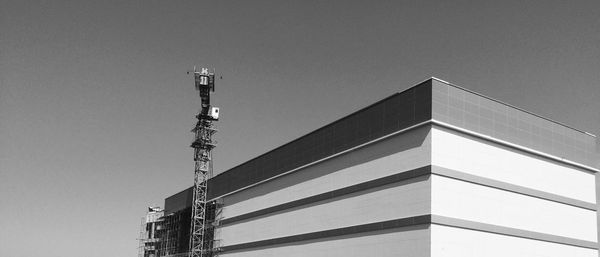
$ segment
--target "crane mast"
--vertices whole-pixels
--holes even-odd
[[[213,122],[218,120],[219,116],[219,108],[211,106],[210,99],[210,94],[215,90],[215,73],[210,71],[206,68],[202,68],[198,70],[194,67],[193,75],[196,89],[199,93],[201,100],[201,108],[199,112],[196,116],[197,120],[196,124],[192,131],[194,134],[194,139],[191,146],[194,150],[194,160],[195,164],[194,175],[193,196],[190,239],[190,257],[208,257],[213,256],[213,228],[207,218],[207,180],[212,177],[212,156],[211,151],[216,145],[212,138],[216,131],[213,127]]]

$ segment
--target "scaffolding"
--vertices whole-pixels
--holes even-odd
[[[144,217],[142,217],[141,220],[140,229],[140,233],[138,239],[139,243],[138,250],[138,257],[144,257],[145,255],[145,244],[144,240],[146,236],[145,229],[146,226]]]
[[[160,233],[163,214],[163,210],[159,207],[149,207],[146,216],[141,218],[140,232],[139,239],[139,246],[138,257],[155,257],[159,256],[159,252],[161,241]]]
[[[176,256],[188,253],[188,245],[189,241],[184,239],[190,238],[188,237],[191,212],[190,209],[176,212],[163,216],[160,220],[160,229],[157,231],[160,239],[159,248],[156,255],[160,257],[165,256]]]
[[[218,120],[219,112],[219,108],[210,106],[210,91],[214,92],[215,73],[203,68],[199,71],[194,68],[194,77],[196,90],[198,90],[201,100],[201,109],[196,117],[197,121],[196,126],[191,130],[194,134],[194,139],[191,145],[194,150],[194,160],[195,164],[192,208],[189,253],[189,257],[208,257],[215,256],[218,252],[215,247],[214,238],[214,227],[211,223],[214,218],[210,213],[215,213],[216,204],[212,203],[207,203],[207,180],[212,177],[212,156],[211,151],[216,145],[212,138],[216,131],[213,127],[213,121]]]

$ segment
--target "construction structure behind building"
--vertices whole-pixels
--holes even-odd
[[[164,212],[160,207],[148,207],[148,211],[144,218],[142,217],[140,229],[138,257],[155,257],[159,256],[158,253],[161,246],[161,242],[160,232],[158,232],[162,230],[162,220]]]
[[[211,151],[217,145],[212,136],[217,132],[213,127],[213,122],[219,119],[219,108],[211,106],[210,95],[215,89],[215,71],[211,72],[206,68],[196,69],[195,66],[193,72],[195,89],[199,92],[201,107],[196,116],[196,124],[191,131],[194,135],[191,146],[194,150],[193,154],[194,166],[194,186],[166,199],[164,211],[151,207],[142,222],[140,236],[140,257],[170,256],[175,257],[185,256],[194,257],[212,257],[217,255],[219,251],[218,241],[214,236],[214,227],[218,225],[219,201],[207,201],[207,182],[212,176],[213,172],[212,155]]]

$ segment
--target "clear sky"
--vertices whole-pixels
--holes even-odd
[[[190,130],[200,103],[191,76],[185,73],[195,65],[213,67],[224,79],[218,81],[213,103],[221,108],[215,163],[216,173],[225,170],[389,95],[434,76],[595,134],[600,132],[600,1],[184,1],[2,1],[0,5],[0,256],[43,256],[50,257],[89,256],[136,256],[140,219],[149,204],[162,204],[165,197],[192,185],[193,167]]]

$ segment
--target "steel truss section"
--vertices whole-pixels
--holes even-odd
[[[195,163],[193,196],[192,215],[192,227],[190,236],[191,240],[190,247],[190,257],[202,257],[211,256],[212,245],[210,238],[206,238],[207,234],[207,227],[211,225],[207,223],[206,215],[207,217],[207,181],[212,175],[211,151],[215,146],[212,139],[213,134],[217,131],[212,128],[212,121],[200,118],[193,131],[195,134],[195,139],[191,146],[194,148],[194,159]]]
[[[213,247],[214,235],[214,228],[212,222],[214,213],[206,213],[215,211],[211,204],[211,210],[207,209],[207,180],[212,177],[212,158],[211,151],[216,146],[212,138],[216,131],[213,127],[213,121],[218,120],[218,108],[210,106],[210,92],[214,90],[214,72],[210,73],[204,68],[199,71],[194,68],[195,87],[199,92],[202,108],[196,117],[198,120],[192,132],[194,133],[194,140],[191,146],[194,150],[194,159],[195,163],[193,196],[191,226],[190,235],[190,257],[210,257],[214,256],[219,252]]]

